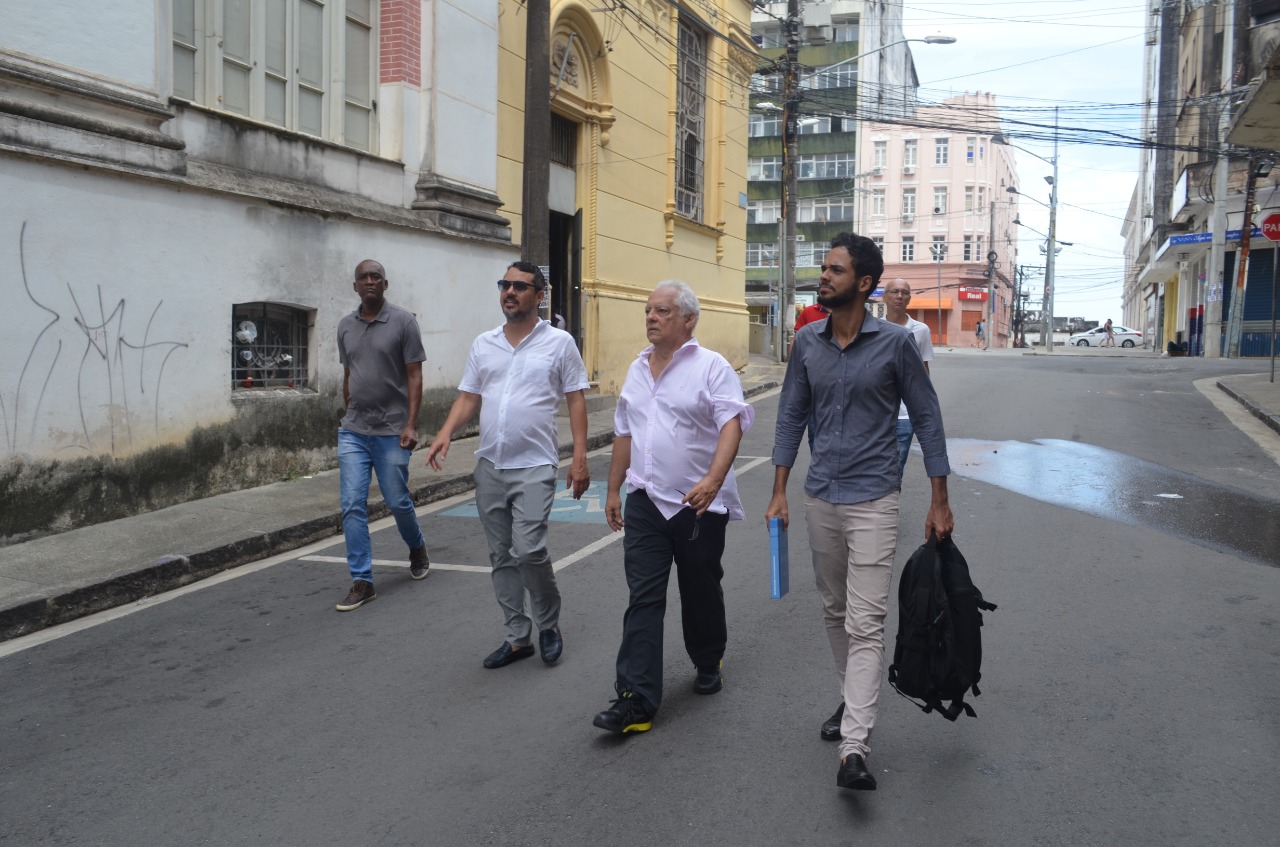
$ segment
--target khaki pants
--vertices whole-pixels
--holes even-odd
[[[807,524],[817,586],[823,605],[823,621],[842,691],[845,707],[841,728],[840,758],[856,753],[867,757],[876,714],[884,662],[884,623],[892,579],[892,566],[897,544],[899,493],[894,492],[879,499],[853,505],[836,505],[806,496],[805,501]]]

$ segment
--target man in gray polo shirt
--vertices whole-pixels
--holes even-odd
[[[382,264],[366,259],[356,267],[353,287],[360,300],[358,309],[340,319],[337,332],[338,355],[344,368],[343,391],[346,413],[340,424],[338,446],[343,530],[352,585],[345,599],[335,608],[347,612],[375,599],[367,507],[372,472],[376,472],[381,492],[396,521],[397,527],[410,552],[410,574],[415,580],[427,577],[429,565],[425,542],[408,488],[408,468],[411,452],[417,441],[417,423],[422,393],[421,364],[425,357],[420,330],[413,314],[384,300],[388,282]]]
[[[897,537],[900,478],[896,426],[899,402],[905,402],[921,446],[932,492],[924,533],[946,538],[955,527],[945,483],[950,470],[938,401],[911,333],[868,313],[865,306],[885,267],[879,248],[868,238],[843,232],[833,240],[819,281],[818,302],[832,311],[827,321],[800,329],[787,369],[779,402],[774,448],[775,482],[766,517],[789,518],[786,487],[807,419],[814,414],[814,445],[805,486],[805,512],[817,586],[823,605],[823,618],[843,696],[839,717],[841,742],[837,786],[872,791],[877,785],[866,764],[883,671],[884,629]]]

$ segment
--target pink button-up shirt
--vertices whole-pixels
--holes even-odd
[[[739,378],[722,355],[700,347],[694,338],[677,350],[671,362],[654,381],[650,367],[651,347],[641,352],[630,367],[615,412],[615,435],[631,438],[631,455],[625,483],[628,494],[642,488],[668,521],[684,507],[680,500],[709,472],[722,427],[736,416],[745,435],[754,420],[754,408],[745,402]],[[728,514],[731,521],[745,518],[732,468],[708,511]]]

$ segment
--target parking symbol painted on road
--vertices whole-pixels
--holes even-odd
[[[604,505],[607,487],[606,483],[593,481],[580,500],[573,500],[571,491],[563,488],[556,492],[549,518],[554,521],[561,521],[604,524]],[[474,498],[440,513],[444,516],[455,517],[479,517]]]

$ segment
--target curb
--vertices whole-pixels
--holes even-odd
[[[244,536],[205,550],[167,556],[131,572],[95,584],[64,590],[59,593],[0,611],[0,641],[8,640],[99,612],[129,604],[209,577],[244,564],[290,551],[341,533],[341,509],[336,507],[332,512],[277,531]],[[412,500],[419,506],[439,501],[475,489],[471,472],[434,480],[410,490]],[[588,436],[586,448],[590,451],[612,444],[614,433],[609,431]],[[389,516],[391,512],[383,500],[369,502],[368,517],[370,522]],[[561,457],[572,455],[572,444],[561,446]]]
[[[1222,380],[1216,381],[1217,386],[1229,396],[1241,403],[1248,411],[1276,432],[1280,434],[1280,416],[1269,413],[1258,403],[1247,395],[1233,388]]]

